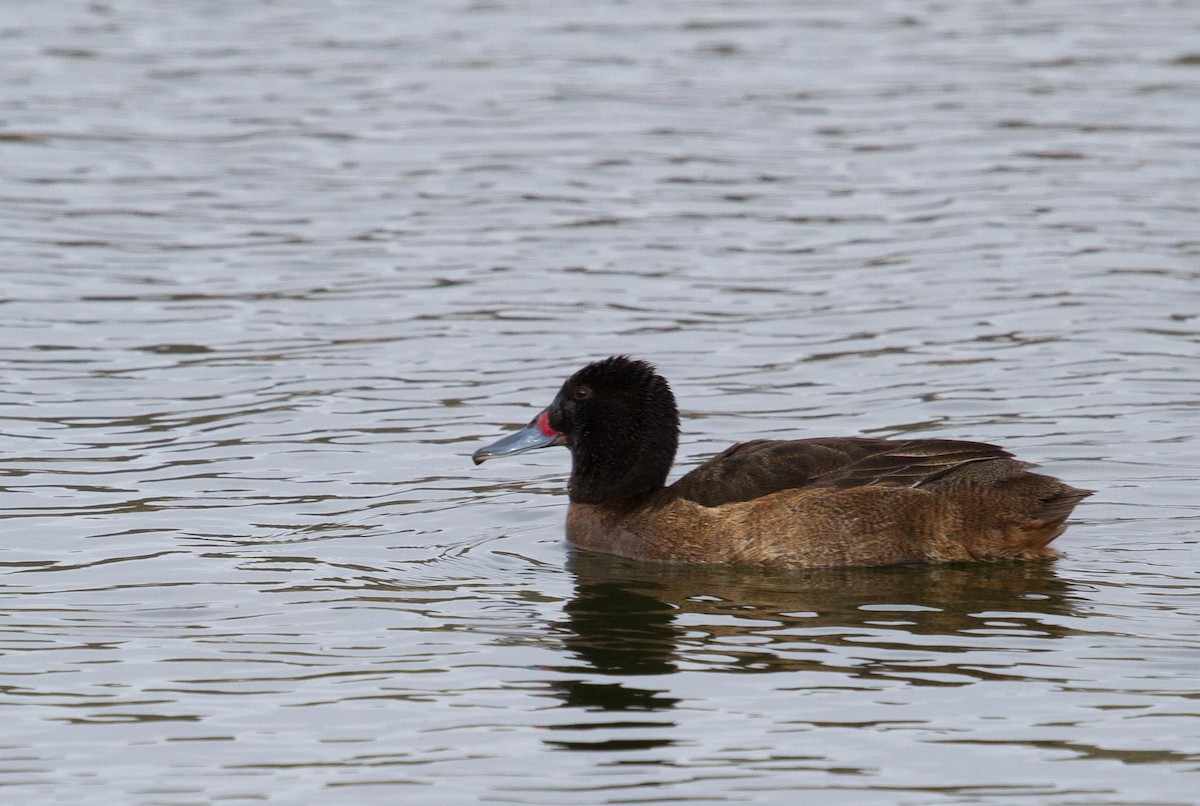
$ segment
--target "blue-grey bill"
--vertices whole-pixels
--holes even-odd
[[[513,455],[536,449],[562,444],[561,434],[546,434],[536,425],[530,425],[474,452],[471,457],[477,465],[489,459]]]

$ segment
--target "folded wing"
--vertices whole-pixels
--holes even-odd
[[[692,470],[673,485],[671,490],[679,496],[710,507],[732,502],[747,501],[786,489],[821,488],[846,489],[864,486],[919,487],[950,482],[961,477],[978,477],[982,480],[999,474],[1007,477],[1027,465],[1016,461],[1008,451],[986,443],[942,439],[894,440],[848,437],[784,441],[758,440],[737,444]],[[985,464],[996,460],[1005,460],[988,469]]]

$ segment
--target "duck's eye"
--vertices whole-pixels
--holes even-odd
[[[590,387],[586,386],[581,386],[574,389],[573,398],[578,401],[590,399],[592,395],[592,391]]]

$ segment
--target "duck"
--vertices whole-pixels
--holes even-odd
[[[641,561],[691,565],[742,565],[774,570],[1045,559],[1061,556],[1049,544],[1063,532],[1076,505],[1093,492],[1029,470],[1035,466],[992,444],[941,438],[901,439],[854,436],[751,440],[731,446],[668,485],[666,481],[677,452],[680,430],[679,409],[669,384],[650,363],[619,354],[589,364],[567,378],[550,404],[524,427],[472,453],[474,464],[553,446],[566,446],[571,457],[565,539],[575,549]]]

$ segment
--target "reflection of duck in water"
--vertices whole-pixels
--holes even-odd
[[[787,441],[757,440],[733,446],[669,486],[663,486],[678,447],[679,417],[674,397],[666,381],[644,362],[616,356],[587,366],[567,380],[553,401],[528,427],[474,453],[475,462],[553,445],[566,445],[573,454],[566,538],[577,548],[626,557],[689,564],[749,564],[783,569],[1056,557],[1049,543],[1061,533],[1074,506],[1089,493],[1035,472],[998,447],[982,443],[935,439],[903,440],[843,437]]]
[[[1068,585],[1058,578],[1049,564],[963,565],[908,568],[827,569],[779,575],[754,574],[722,567],[648,566],[604,555],[577,553],[569,559],[569,568],[576,576],[576,594],[565,607],[566,619],[561,626],[567,648],[592,671],[621,675],[666,675],[685,665],[728,671],[812,671],[848,673],[855,677],[921,678],[931,673],[964,676],[964,680],[996,676],[986,671],[993,650],[1010,651],[1015,643],[1028,643],[1022,651],[1036,650],[1041,642],[1073,633],[1062,621],[1073,613]]]
[[[1045,642],[1074,634],[1064,623],[1073,614],[1070,589],[1046,562],[1000,566],[985,564],[891,568],[824,569],[772,575],[719,566],[654,566],[605,555],[582,553],[572,554],[567,565],[576,578],[576,590],[555,630],[570,658],[544,685],[565,708],[561,719],[546,718],[547,744],[557,749],[588,752],[647,751],[676,744],[681,738],[672,714],[683,701],[671,681],[679,670],[722,672],[702,684],[715,689],[738,684],[728,673],[788,672],[780,679],[780,707],[804,708],[789,696],[792,688],[890,692],[897,683],[918,686],[966,685],[984,680],[1037,675],[1040,668],[1029,655],[1045,649]]]

